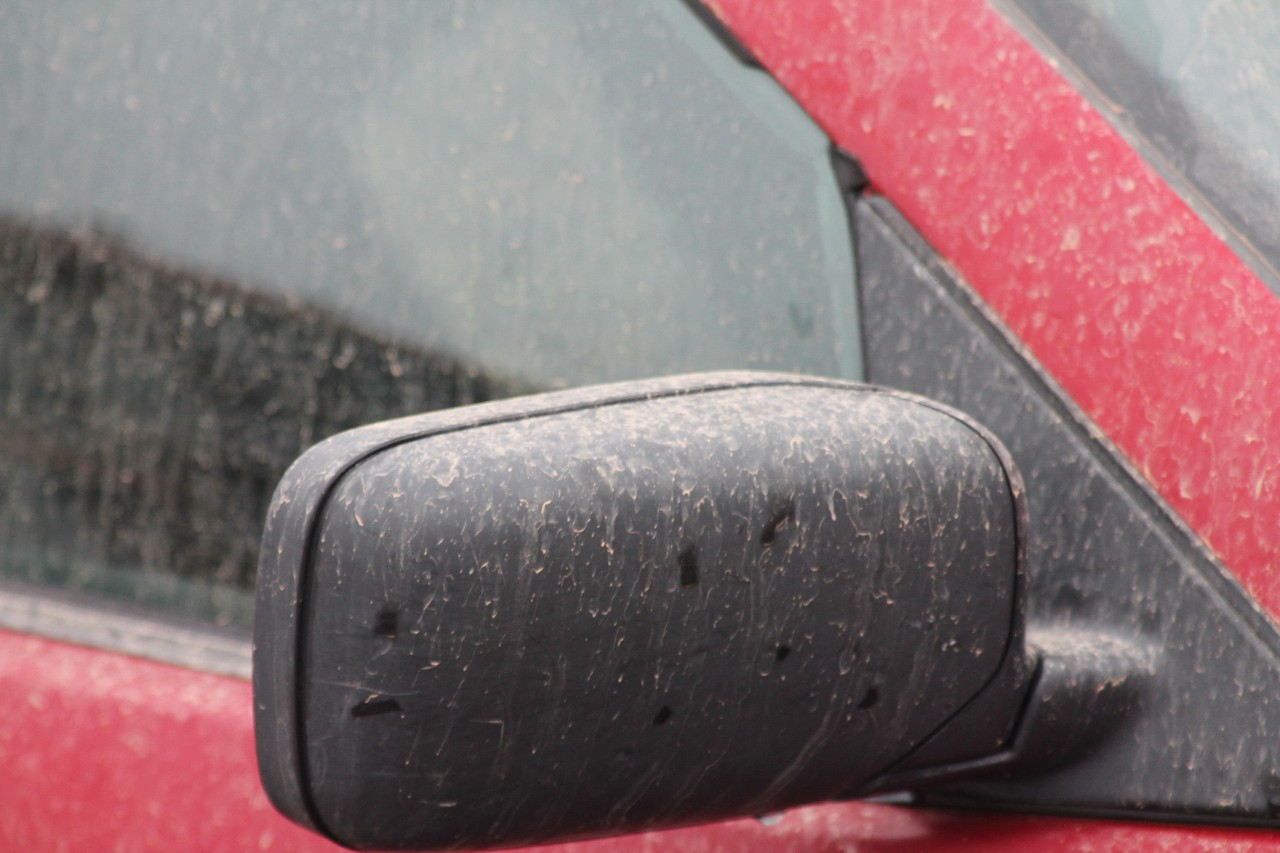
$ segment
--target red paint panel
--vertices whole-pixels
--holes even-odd
[[[270,807],[254,772],[250,688],[245,682],[19,635],[0,633],[0,765],[4,777],[0,822],[0,850],[331,850],[336,848],[289,824]]]
[[[288,822],[271,808],[258,782],[253,747],[250,684],[242,681],[0,631],[0,768],[4,782],[0,799],[0,850],[45,851],[67,850],[186,851],[211,850],[328,851],[338,848]],[[1186,841],[1230,841],[1232,850],[1249,850],[1258,834],[1135,828],[1101,822],[1018,819],[995,821],[983,816],[951,816],[853,803],[794,810],[770,826],[751,820],[536,849],[548,853],[635,853],[639,851],[773,851],[799,853],[918,850],[1003,851],[1089,846],[1097,850],[1163,849]],[[1134,838],[1153,846],[1135,848]]]
[[[1280,573],[1271,570],[1280,550],[1280,327],[1280,301],[1135,152],[1079,92],[1002,17],[981,0],[816,0],[804,3],[712,0],[719,15],[840,144],[860,157],[878,191],[884,193],[985,298],[1038,358],[1274,616],[1280,614]]]

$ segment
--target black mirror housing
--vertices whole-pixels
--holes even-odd
[[[967,417],[923,398],[851,383],[781,375],[728,373],[596,387],[447,411],[361,428],[325,442],[298,459],[278,488],[268,519],[258,582],[254,685],[258,750],[264,785],[280,810],[342,843],[358,847],[440,849],[535,843],[755,814],[882,789],[893,778],[993,754],[1007,744],[1027,685],[1021,593],[1025,518],[1018,476],[999,442]]]

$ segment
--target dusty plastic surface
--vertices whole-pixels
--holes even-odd
[[[710,374],[547,395],[378,425],[341,436],[303,457],[278,489],[263,555],[255,680],[259,751],[266,786],[281,809],[349,844],[373,847],[450,847],[524,843],[753,814],[849,794],[933,735],[993,681],[1020,639],[1019,498],[993,441],[974,424],[924,400],[847,383],[763,374]]]
[[[1027,611],[1029,644],[1071,657],[1071,666],[1048,675],[1064,684],[1087,681],[1119,663],[1107,649],[1119,641],[1148,655],[1121,679],[1108,677],[1093,706],[1052,690],[1049,703],[1031,708],[1019,777],[971,784],[947,799],[973,806],[1116,816],[1276,825],[1280,799],[1280,634],[1218,561],[1141,481],[1113,448],[992,320],[965,283],[949,271],[885,201],[871,198],[857,203],[856,218],[868,336],[868,365],[874,381],[914,391],[974,413],[1008,446],[1026,483],[1029,514]],[[1040,763],[1039,726],[1047,726],[1055,741],[1076,740],[1083,746],[1069,761]],[[1105,737],[1072,731],[1073,718],[1085,730],[1120,708],[1120,725]]]

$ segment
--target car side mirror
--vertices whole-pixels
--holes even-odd
[[[258,753],[264,784],[278,809],[346,845],[380,848],[452,848],[537,843],[756,814],[893,787],[890,781],[970,765],[1006,747],[1025,701],[1032,665],[1024,648],[1021,566],[1026,522],[1018,476],[999,442],[966,416],[922,398],[842,381],[739,372],[604,386],[457,409],[363,427],[320,444],[295,462],[275,493],[262,550],[255,631],[254,685]]]

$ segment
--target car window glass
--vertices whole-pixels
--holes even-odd
[[[118,0],[0,6],[0,481],[0,566],[10,578],[111,595],[221,623],[248,624],[258,538],[270,491],[288,463],[308,445],[337,431],[383,418],[543,389],[700,369],[747,367],[857,377],[861,371],[847,221],[822,134],[764,73],[739,64],[681,3],[217,3],[181,7]]]

